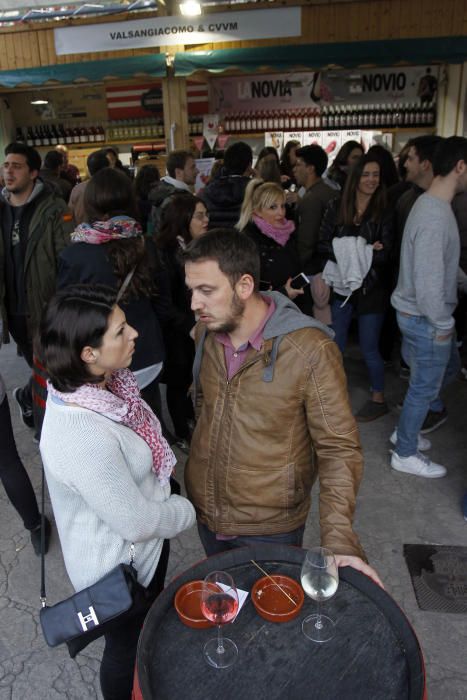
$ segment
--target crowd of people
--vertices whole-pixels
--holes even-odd
[[[319,478],[321,543],[334,551],[340,565],[354,566],[381,583],[368,562],[352,523],[363,464],[357,421],[375,421],[389,411],[384,392],[385,366],[400,350],[401,366],[409,381],[397,428],[390,436],[392,469],[425,478],[444,477],[447,468],[428,459],[428,434],[448,420],[441,390],[459,374],[467,284],[467,138],[423,136],[410,140],[396,162],[385,148],[375,145],[366,153],[357,141],[344,144],[330,168],[322,147],[288,142],[280,159],[274,149],[262,149],[254,168],[252,148],[241,141],[228,147],[208,183],[195,195],[196,161],[188,150],[169,153],[164,177],[153,165],[142,168],[133,182],[112,149],[97,150],[87,158],[89,178],[81,183],[63,148],[48,153],[43,163],[34,148],[12,142],[5,151],[0,209],[0,342],[12,338],[31,369],[31,380],[12,394],[40,449],[66,569],[76,591],[94,583],[134,551],[140,581],[153,599],[163,589],[171,538],[196,523],[206,555],[260,541],[301,545],[314,481]],[[0,375],[0,479],[31,537],[35,552],[41,554],[40,514],[32,487],[16,448],[5,387]],[[101,684],[105,700],[129,700],[137,642],[144,615],[138,613],[107,634],[101,669]],[[352,415],[342,358],[353,319],[358,327],[358,343],[368,374],[370,398]],[[182,497],[174,475],[174,446],[188,454],[185,477],[188,498]],[[166,385],[171,427],[162,420],[160,384]],[[45,554],[52,524],[45,518]]]

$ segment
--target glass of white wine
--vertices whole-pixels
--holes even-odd
[[[320,603],[329,599],[336,593],[339,581],[337,564],[333,552],[323,547],[316,547],[307,551],[301,570],[301,584],[306,594],[317,602],[317,613],[306,617],[302,624],[302,631],[307,638],[313,641],[321,643],[326,642],[333,638],[335,631],[335,622],[329,617],[320,613]]]

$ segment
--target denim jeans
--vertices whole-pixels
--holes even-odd
[[[384,317],[384,313],[358,315],[358,327],[360,348],[369,374],[371,390],[375,392],[382,392],[384,388],[384,363],[379,350],[379,343]],[[335,332],[335,341],[343,354],[347,341],[348,330],[352,319],[353,311],[352,305],[348,301],[343,308],[341,300],[334,300],[331,305],[332,317],[332,327]]]
[[[417,443],[418,435],[429,409],[436,411],[442,411],[444,407],[439,395],[442,388],[455,379],[460,369],[460,359],[456,344],[456,336],[453,328],[451,334],[440,333],[424,316],[411,316],[397,312],[397,319],[402,335],[402,356],[410,368],[410,380],[398,426],[396,452],[401,457],[407,457],[417,453]]]
[[[301,547],[303,542],[304,526],[287,533],[272,535],[262,535],[240,536],[233,539],[225,540],[220,540],[216,539],[216,535],[203,524],[198,521],[197,525],[201,542],[208,557],[231,549],[259,544],[261,543],[270,544],[283,544]]]

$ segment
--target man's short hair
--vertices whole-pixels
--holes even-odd
[[[225,152],[223,165],[227,174],[239,175],[243,175],[251,165],[253,160],[253,153],[251,148],[247,143],[239,141],[228,147]]]
[[[427,135],[410,139],[406,146],[413,147],[418,157],[420,162],[426,160],[433,164],[435,152],[439,144],[444,140],[442,137],[433,135]]]
[[[109,167],[109,162],[104,149],[100,149],[91,153],[88,157],[86,162],[87,168],[91,177],[96,174],[100,170]]]
[[[222,273],[227,276],[233,288],[240,278],[245,274],[251,275],[253,279],[255,292],[259,291],[260,277],[260,258],[256,244],[246,235],[229,229],[215,228],[198,239],[192,241],[183,252],[182,256],[185,263],[189,262],[193,263],[211,260],[216,261]]]
[[[166,168],[168,173],[170,177],[175,178],[176,176],[176,169],[181,169],[182,171],[185,167],[188,159],[192,159],[193,155],[189,151],[183,150],[177,150],[169,153],[166,164]]]
[[[446,177],[454,169],[458,161],[464,161],[467,165],[467,139],[459,136],[454,136],[443,139],[436,149],[433,161],[433,172],[434,176],[439,176]]]
[[[328,161],[328,156],[322,147],[316,144],[308,145],[296,150],[296,157],[301,158],[307,166],[314,166],[316,175],[317,177],[321,177],[327,167]]]
[[[43,164],[44,168],[54,171],[57,171],[64,163],[64,158],[63,153],[58,151],[54,150],[48,152],[45,156]]]
[[[12,154],[23,155],[26,159],[27,164],[30,171],[35,170],[39,171],[41,168],[41,157],[37,150],[26,144],[18,142],[12,142],[5,149],[5,156]]]

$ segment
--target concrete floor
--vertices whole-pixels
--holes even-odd
[[[425,612],[418,609],[402,552],[403,543],[435,543],[467,546],[467,525],[461,514],[460,501],[467,484],[465,460],[467,443],[466,417],[467,409],[467,383],[459,381],[446,394],[450,420],[432,436],[432,458],[448,467],[448,476],[439,480],[428,480],[394,472],[389,468],[388,438],[398,418],[395,409],[388,416],[362,427],[361,433],[365,456],[365,473],[358,500],[355,525],[371,563],[377,569],[388,591],[405,611],[417,634],[424,652],[429,700],[464,700],[467,696],[467,615],[446,614]],[[43,639],[38,621],[40,577],[40,562],[33,552],[28,534],[0,486],[0,700],[92,700],[100,698],[98,672],[103,643],[97,641],[72,661],[64,648],[49,649]],[[0,367],[7,384],[18,447],[38,494],[40,487],[40,458],[37,446],[32,441],[32,433],[20,423],[10,390],[26,381],[29,371],[24,361],[17,357],[14,344],[0,349]],[[49,600],[52,604],[72,592],[64,568],[57,534],[54,530],[46,562]],[[194,528],[172,541],[168,580],[204,556]],[[356,350],[351,350],[346,358],[352,402],[356,410],[365,401],[367,380],[365,369]],[[393,368],[387,372],[388,399],[393,407],[401,397],[406,386]],[[305,535],[305,547],[318,543],[315,502],[310,515]],[[179,453],[178,477],[182,473],[183,455]],[[45,510],[51,515],[50,501]]]

